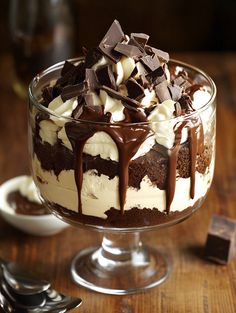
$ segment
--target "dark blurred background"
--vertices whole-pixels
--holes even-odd
[[[118,1],[106,0],[69,0],[68,2],[72,9],[76,30],[76,49],[80,50],[82,44],[88,46],[95,46],[115,17],[120,21],[125,33],[136,32],[145,32],[151,35],[151,40],[152,44],[169,51],[213,51],[236,50],[236,0],[200,0],[196,1],[178,0],[122,0]],[[6,51],[10,46],[8,24],[9,0],[1,0],[0,5],[0,38],[1,40],[0,51]]]
[[[117,1],[105,0],[0,0],[0,58],[6,57],[8,62],[12,62],[13,73],[12,82],[13,88],[18,95],[26,96],[27,87],[33,76],[54,63],[79,55],[83,46],[88,48],[97,46],[114,19],[118,19],[125,33],[136,32],[143,32],[150,35],[149,44],[169,52],[207,52],[236,51],[236,0],[141,0],[121,0]]]

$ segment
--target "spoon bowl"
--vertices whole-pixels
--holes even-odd
[[[24,269],[14,263],[8,263],[2,260],[0,260],[0,264],[2,268],[3,276],[7,283],[13,290],[15,292],[20,295],[32,295],[40,293],[47,290],[50,286],[50,283],[44,280],[40,280],[37,278],[31,273],[26,273]]]

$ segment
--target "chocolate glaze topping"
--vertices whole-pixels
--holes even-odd
[[[175,115],[180,116],[194,111],[192,105],[193,93],[203,86],[193,83],[184,70],[180,72],[168,81],[166,74],[167,64],[170,54],[147,45],[149,36],[141,33],[131,33],[130,38],[124,35],[119,22],[115,20],[97,48],[85,51],[85,60],[76,65],[66,61],[61,72],[61,76],[53,87],[45,87],[42,93],[42,104],[46,106],[57,96],[61,95],[63,102],[76,96],[78,104],[72,114],[73,119],[92,121],[91,124],[71,122],[65,124],[66,133],[73,148],[75,177],[78,193],[78,211],[82,214],[81,192],[83,180],[83,152],[86,141],[99,131],[103,131],[110,135],[118,147],[119,159],[118,165],[120,212],[124,213],[127,188],[129,184],[129,170],[132,158],[146,139],[154,134],[148,122],[148,117],[151,111],[160,104],[155,103],[147,108],[143,107],[141,100],[144,96],[144,89],[154,90],[159,103],[169,99],[175,100]],[[194,199],[195,187],[195,175],[198,157],[204,150],[203,128],[200,118],[196,118],[176,124],[174,129],[175,135],[175,144],[168,152],[168,168],[166,190],[166,213],[170,213],[170,207],[174,197],[179,154],[180,153],[182,132],[184,128],[188,128],[188,138],[190,161],[190,172],[191,184],[190,197]],[[121,101],[124,109],[125,120],[115,123],[112,119],[112,114],[104,111],[104,104],[98,106],[94,101],[92,93],[99,96],[100,90],[104,90],[111,98]],[[122,56],[133,58],[135,65],[133,71],[123,84],[127,91],[126,96],[116,82],[117,74],[114,71],[114,65],[119,62]],[[96,69],[92,67],[103,57],[108,58],[108,63]],[[131,124],[141,122],[146,124]],[[98,124],[92,122],[103,122]]]

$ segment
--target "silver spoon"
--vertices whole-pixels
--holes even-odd
[[[11,288],[17,293],[21,295],[32,295],[38,293],[40,293],[46,290],[50,287],[50,283],[44,280],[40,280],[36,278],[33,274],[29,273],[26,273],[25,270],[18,265],[14,263],[8,263],[0,259],[0,264],[2,268],[3,276],[6,281]]]
[[[14,291],[3,279],[1,282],[2,293],[3,291],[5,295],[8,298],[14,308],[15,307],[25,309],[29,309],[42,308],[46,303],[46,295],[44,292],[33,295],[20,295],[14,292]]]
[[[81,305],[82,301],[81,299],[74,297],[67,296],[56,291],[52,289],[50,289],[43,293],[46,299],[46,301],[43,306],[39,307],[34,307],[25,305],[24,307],[20,302],[16,302],[16,299],[12,298],[12,295],[7,294],[5,289],[4,287],[2,291],[3,291],[5,295],[11,303],[12,307],[14,308],[13,311],[6,311],[7,313],[11,313],[15,312],[20,313],[38,313],[42,312],[59,313],[63,313],[78,307]],[[39,297],[40,293],[34,296]],[[28,298],[28,295],[23,297]],[[37,298],[33,300],[37,301]]]
[[[67,296],[52,289],[49,289],[43,293],[47,294],[46,295],[46,303],[43,307],[39,309],[35,309],[30,312],[34,313],[45,312],[58,313],[62,313],[71,310],[80,306],[82,302],[83,301],[79,298],[68,296]]]
[[[4,293],[0,292],[0,307],[3,311],[7,313],[11,313],[15,311],[14,310],[11,304],[10,303],[3,294]]]

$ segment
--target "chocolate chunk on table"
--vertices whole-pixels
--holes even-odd
[[[205,250],[205,256],[209,259],[218,263],[223,264],[227,264],[236,254],[236,220],[230,219],[223,216],[213,215],[209,228],[206,245]]]

